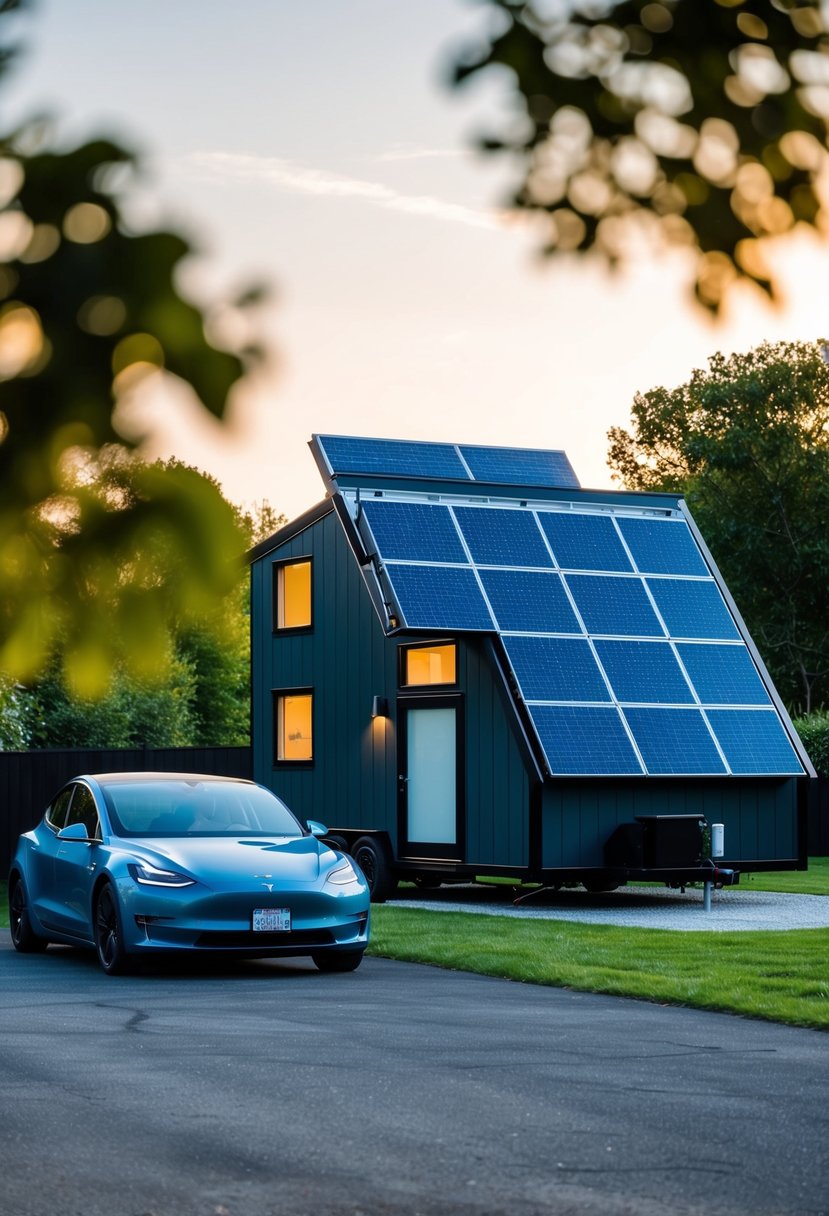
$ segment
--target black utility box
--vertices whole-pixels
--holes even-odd
[[[697,866],[702,861],[703,847],[703,831],[706,821],[699,815],[649,815],[636,817],[643,830],[643,859],[645,868],[661,869],[674,867],[685,868]]]
[[[611,867],[641,869],[644,865],[644,829],[641,823],[621,823],[614,831],[604,844],[604,865]]]

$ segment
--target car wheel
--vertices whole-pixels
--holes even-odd
[[[41,953],[48,947],[48,941],[35,934],[31,926],[27,905],[26,891],[22,878],[18,877],[10,888],[9,895],[9,921],[12,940],[15,949],[22,953]]]
[[[94,921],[94,933],[96,953],[102,969],[109,975],[120,975],[129,973],[132,969],[132,963],[124,947],[120,914],[115,893],[110,883],[106,883],[99,890],[95,904]]]
[[[363,955],[363,950],[358,951],[340,952],[321,952],[313,954],[312,958],[315,965],[321,972],[338,972],[342,973],[354,971],[360,965]]]
[[[356,842],[352,850],[352,856],[362,871],[368,885],[372,902],[382,903],[397,889],[398,877],[392,870],[382,846],[372,837],[363,837]]]

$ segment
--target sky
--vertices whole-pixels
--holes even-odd
[[[775,311],[747,291],[735,295],[723,323],[716,325],[687,303],[685,269],[679,260],[646,261],[615,277],[583,261],[539,262],[533,225],[510,218],[504,207],[513,178],[509,166],[471,150],[476,136],[510,120],[508,80],[498,71],[457,91],[445,84],[453,52],[481,35],[489,14],[473,0],[241,0],[142,0],[138,5],[101,0],[41,0],[23,26],[26,51],[5,94],[6,116],[51,112],[67,145],[93,134],[110,134],[142,153],[144,173],[134,204],[135,225],[172,224],[189,234],[200,252],[184,267],[183,286],[198,302],[216,304],[256,282],[270,287],[270,299],[252,322],[271,353],[262,369],[234,395],[225,425],[212,424],[184,392],[170,392],[140,404],[147,456],[174,456],[217,476],[229,498],[245,506],[265,500],[291,518],[319,500],[324,491],[306,443],[314,431],[565,449],[584,486],[608,487],[607,430],[628,425],[635,392],[682,383],[716,351],[748,350],[764,340],[829,337],[829,253],[811,238],[797,239],[779,253],[786,305]]]

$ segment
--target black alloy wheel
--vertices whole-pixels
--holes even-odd
[[[95,903],[94,924],[95,947],[100,966],[109,975],[119,975],[128,974],[132,969],[131,960],[124,947],[121,926],[121,920],[115,894],[110,883],[106,883],[100,890]]]
[[[9,894],[9,920],[12,943],[17,951],[23,953],[41,953],[48,947],[48,941],[35,934],[31,926],[27,906],[26,891],[22,878],[18,877],[12,884]]]

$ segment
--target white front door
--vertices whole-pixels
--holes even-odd
[[[405,837],[407,841],[442,846],[456,846],[458,839],[457,791],[458,787],[457,710],[454,706],[410,707],[405,708],[405,765],[402,777],[405,820]]]

